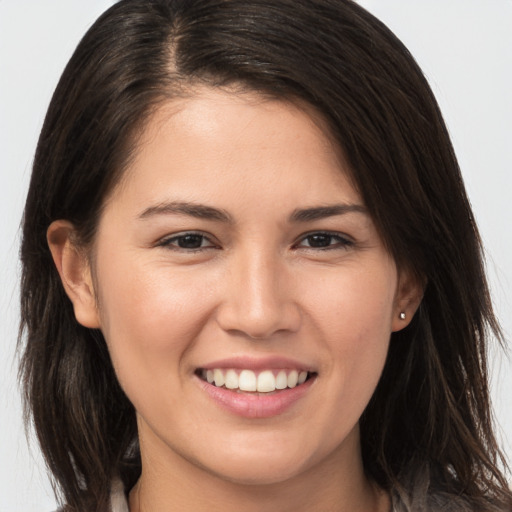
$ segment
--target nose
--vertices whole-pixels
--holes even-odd
[[[217,322],[223,330],[257,340],[269,339],[277,333],[295,332],[299,329],[301,322],[301,317],[299,305],[294,299],[292,274],[275,254],[266,254],[262,251],[247,251],[232,258],[229,264],[228,275],[222,287],[222,299],[217,311]]]

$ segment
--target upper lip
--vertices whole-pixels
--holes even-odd
[[[310,364],[291,358],[278,356],[258,357],[236,356],[238,357],[232,357],[220,359],[201,365],[199,368],[207,370],[220,369],[247,369],[255,371],[262,371],[268,369],[293,369],[311,372],[315,371]]]

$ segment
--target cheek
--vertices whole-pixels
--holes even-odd
[[[361,412],[374,391],[380,377],[387,355],[392,328],[392,321],[397,280],[394,266],[375,265],[367,267],[364,271],[354,271],[340,272],[337,276],[320,282],[322,288],[317,288],[315,293],[309,295],[309,306],[316,330],[321,333],[324,346],[331,355],[333,364],[326,369],[335,384],[338,400],[343,400],[345,406],[350,403]]]
[[[319,329],[325,330],[334,336],[338,335],[341,341],[348,338],[356,346],[368,344],[381,337],[379,333],[387,339],[391,332],[393,314],[397,282],[396,272],[392,265],[385,265],[380,262],[376,265],[370,265],[361,269],[347,268],[333,271],[323,276],[316,276],[312,279],[303,278],[304,288],[297,293],[307,298],[307,310],[312,311],[311,315]]]
[[[178,365],[180,358],[192,345],[208,316],[211,306],[209,286],[195,286],[186,273],[179,273],[164,266],[149,265],[127,258],[127,262],[118,257],[113,265],[104,265],[97,280],[101,283],[99,297],[102,331],[107,342],[113,363],[120,379],[125,375],[135,372],[142,376],[143,372],[156,375],[159,368],[166,367],[166,372],[173,364]],[[159,365],[164,359],[167,365]]]

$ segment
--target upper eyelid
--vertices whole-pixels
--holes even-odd
[[[209,241],[213,245],[219,245],[213,236],[204,232],[191,230],[192,231],[184,231],[176,233],[171,234],[163,237],[158,240],[155,245],[157,246],[168,245],[173,241],[183,237],[190,236],[200,236]]]
[[[325,230],[315,230],[300,235],[293,244],[295,245],[301,241],[311,236],[318,235],[323,235],[330,236],[341,239],[349,243],[355,243],[353,237],[341,232]]]
[[[201,236],[214,246],[220,246],[221,244],[213,235],[197,230],[191,230],[189,231],[182,231],[165,236],[159,239],[155,244],[157,246],[171,245],[171,242],[186,236]],[[310,236],[321,235],[332,236],[333,238],[337,238],[349,244],[354,244],[355,242],[353,238],[345,233],[327,230],[313,230],[302,234],[298,237],[295,240],[291,245],[295,247]],[[208,247],[204,247],[206,250]]]

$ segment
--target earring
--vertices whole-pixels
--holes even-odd
[[[406,318],[406,313],[404,312],[400,312],[399,317],[401,320],[405,320]]]

